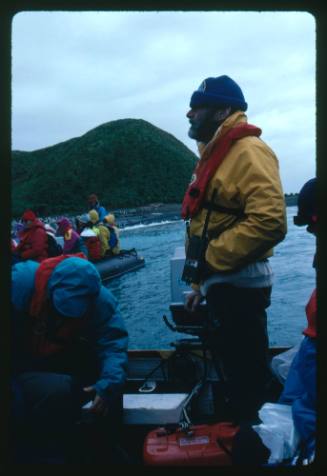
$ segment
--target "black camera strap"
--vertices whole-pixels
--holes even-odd
[[[202,231],[201,237],[195,235],[191,237],[190,234],[190,226],[188,222],[186,225],[186,230],[189,240],[184,267],[182,275],[182,280],[189,284],[194,283],[199,283],[203,269],[205,260],[205,253],[208,243],[207,233],[210,217],[213,207],[209,207],[205,219]],[[213,204],[217,193],[217,189],[214,189],[210,202]]]
[[[188,240],[190,237],[190,222],[188,219],[186,222],[186,233]]]

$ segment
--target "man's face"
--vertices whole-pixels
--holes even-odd
[[[208,143],[213,136],[219,126],[219,122],[215,117],[216,110],[211,107],[207,106],[199,106],[190,109],[185,116],[189,119],[190,127],[188,133],[189,137],[198,141]]]

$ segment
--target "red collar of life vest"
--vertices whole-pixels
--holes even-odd
[[[183,219],[188,219],[193,217],[199,210],[204,199],[207,185],[210,180],[222,162],[232,146],[237,140],[247,136],[255,136],[259,137],[261,134],[261,129],[250,124],[242,123],[232,128],[221,137],[217,141],[209,158],[204,160],[200,159],[197,164],[193,173],[192,180],[187,189],[183,201],[181,214]]]
[[[47,292],[47,287],[48,281],[54,268],[62,261],[70,257],[79,257],[85,259],[87,259],[83,253],[77,253],[75,254],[67,254],[54,257],[43,260],[37,270],[35,276],[35,290],[31,301],[30,308],[30,315],[34,317],[39,317],[42,313],[42,311],[46,302]]]
[[[83,253],[77,253],[75,254],[68,254],[46,259],[42,261],[36,272],[35,281],[35,290],[30,307],[30,314],[33,319],[31,333],[28,337],[28,348],[33,355],[37,357],[45,357],[59,352],[65,347],[65,343],[73,336],[77,333],[83,324],[82,319],[71,319],[66,321],[56,333],[55,338],[61,342],[54,342],[47,337],[47,326],[46,322],[49,309],[47,305],[47,284],[53,270],[61,261],[70,257],[78,257],[87,259]]]
[[[303,332],[303,334],[312,338],[316,338],[317,336],[316,325],[317,303],[316,289],[315,289],[312,294],[306,306],[306,313],[308,322],[308,326],[307,327]]]

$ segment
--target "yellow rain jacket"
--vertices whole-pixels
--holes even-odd
[[[284,239],[287,229],[285,201],[279,174],[279,168],[278,161],[274,153],[260,138],[253,136],[247,136],[235,142],[207,186],[205,201],[209,201],[215,188],[217,193],[214,203],[221,207],[233,208],[244,211],[245,217],[241,218],[231,214],[212,210],[208,228],[209,243],[206,252],[205,259],[210,270],[218,272],[235,271],[249,263],[272,256],[274,246]],[[224,121],[208,144],[198,143],[201,159],[209,158],[212,147],[218,137],[224,134],[232,127],[242,122],[247,122],[247,117],[243,112],[237,111]],[[207,208],[202,208],[192,219],[190,223],[190,236],[196,235],[201,236],[207,212]],[[194,289],[199,287],[193,284]]]
[[[110,243],[111,232],[112,234],[111,228],[113,228],[115,235],[116,233],[117,243],[115,247],[111,248],[111,252],[115,255],[119,254],[120,252],[119,228],[115,225],[115,218],[114,214],[110,213],[104,217],[104,222],[108,224],[108,234],[109,232],[108,242]],[[110,245],[108,245],[108,248],[110,248]]]

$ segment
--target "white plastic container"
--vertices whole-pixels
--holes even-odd
[[[146,424],[161,425],[171,423],[178,423],[180,418],[183,404],[188,395],[187,393],[165,394],[145,394],[123,394],[123,420],[125,424]]]

